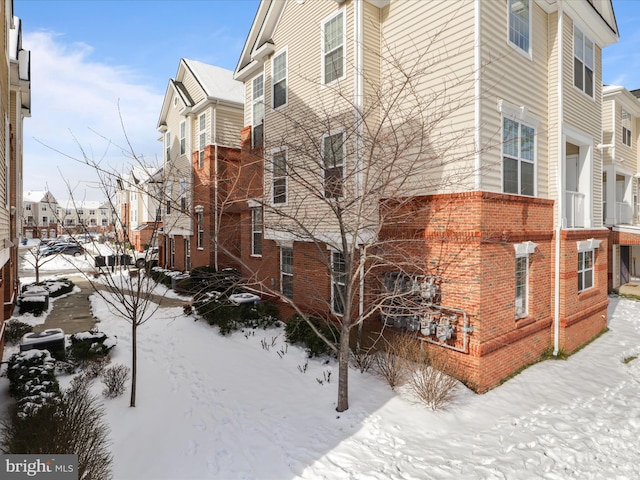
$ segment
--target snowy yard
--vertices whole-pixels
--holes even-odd
[[[479,396],[461,386],[455,403],[445,411],[433,412],[392,391],[378,376],[353,370],[350,375],[350,410],[340,414],[335,412],[337,364],[307,359],[301,349],[285,344],[282,328],[222,336],[205,322],[184,316],[181,308],[162,309],[138,330],[139,377],[136,408],[130,408],[128,394],[115,399],[104,399],[112,442],[114,478],[119,480],[166,479],[482,479],[635,479],[640,477],[640,449],[636,448],[640,427],[640,358],[624,364],[623,359],[640,354],[640,302],[611,297],[610,331],[567,361],[549,361],[535,365],[502,386]],[[119,337],[111,363],[130,364],[130,326],[110,313],[103,301],[92,295],[92,305],[102,331]],[[0,379],[0,409],[7,401],[7,379]]]

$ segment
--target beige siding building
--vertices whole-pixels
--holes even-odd
[[[160,240],[160,263],[167,267],[187,272],[197,265],[217,265],[218,259],[217,243],[210,240],[221,235],[222,199],[224,171],[231,151],[238,150],[240,145],[240,131],[243,125],[243,85],[233,79],[233,72],[218,67],[187,59],[181,59],[175,79],[171,79],[167,88],[157,128],[161,133],[165,148],[162,176],[164,199],[161,206],[162,228]]]
[[[407,319],[393,323],[398,332],[410,333],[431,346],[447,348],[463,368],[462,378],[475,390],[487,390],[550,349],[573,351],[606,328],[608,230],[603,223],[603,155],[609,154],[602,138],[602,49],[619,39],[611,1],[576,0],[430,1],[370,0],[292,1],[262,0],[234,74],[245,85],[245,127],[250,128],[252,153],[264,158],[263,196],[253,199],[254,217],[250,232],[263,234],[262,255],[247,255],[246,265],[260,264],[263,271],[277,272],[263,280],[312,311],[325,310],[338,320],[345,308],[336,300],[347,287],[339,283],[340,271],[332,272],[311,256],[311,244],[323,241],[335,268],[376,244],[382,250],[404,244],[402,275],[442,282],[438,302],[426,304],[417,324]],[[379,271],[356,286],[360,312],[381,282]],[[606,175],[635,174],[637,168],[616,163],[615,172]],[[391,216],[385,215],[390,204],[404,205]]]

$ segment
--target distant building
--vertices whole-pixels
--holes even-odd
[[[22,234],[26,239],[37,238],[55,238],[58,234],[58,216],[57,218],[58,203],[54,196],[49,192],[45,190],[43,191],[28,191],[23,194],[23,219]]]

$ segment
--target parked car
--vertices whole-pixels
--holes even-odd
[[[85,254],[85,248],[78,244],[71,242],[67,243],[62,243],[54,244],[45,248],[41,252],[41,256],[48,256],[61,253],[61,254],[72,255],[75,257]]]
[[[158,247],[153,247],[143,252],[136,252],[135,257],[135,266],[138,268],[144,268],[147,261],[158,260]]]

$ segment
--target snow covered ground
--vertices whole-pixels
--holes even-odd
[[[306,359],[302,349],[285,344],[282,328],[223,336],[204,322],[184,316],[181,308],[162,309],[138,330],[139,364],[137,407],[130,409],[128,393],[115,399],[104,399],[112,442],[114,478],[118,480],[167,479],[333,479],[636,479],[640,477],[640,450],[636,444],[640,433],[640,357],[625,364],[623,360],[640,354],[640,302],[612,297],[610,305],[610,331],[566,361],[548,361],[531,367],[502,386],[479,396],[461,386],[455,403],[445,411],[432,412],[393,391],[377,376],[353,370],[350,375],[350,410],[339,414],[335,412],[337,370],[335,363]],[[94,295],[91,302],[101,330],[118,337],[112,363],[130,364],[130,325],[109,312],[105,303]],[[7,379],[0,380],[0,400],[7,401]],[[102,385],[94,385],[98,394]]]

